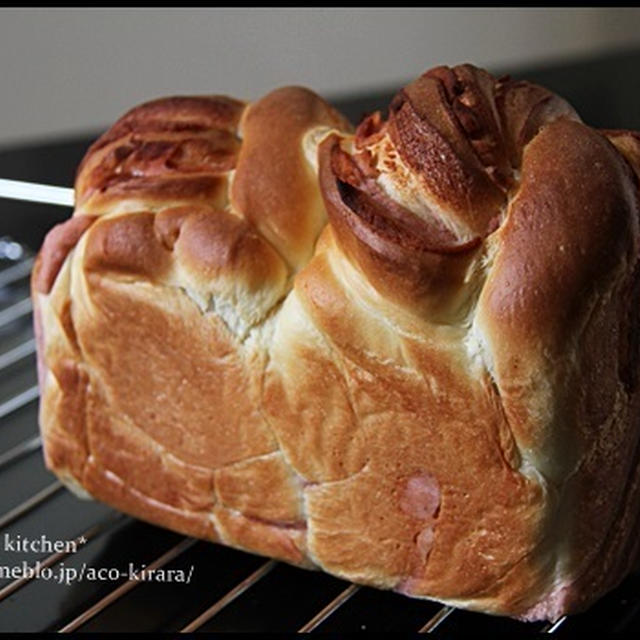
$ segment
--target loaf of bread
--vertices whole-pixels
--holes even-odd
[[[90,148],[77,173],[75,216],[49,232],[32,277],[41,395],[40,420],[47,466],[74,490],[158,525],[384,589],[523,620],[551,619],[583,609],[633,570],[638,558],[640,397],[639,386],[640,250],[639,205],[640,137],[628,131],[597,131],[584,124],[568,103],[537,85],[493,76],[470,65],[433,68],[395,95],[387,116],[371,114],[355,129],[312,91],[293,87],[277,90],[249,105],[226,97],[175,97],[150,102],[130,111]]]

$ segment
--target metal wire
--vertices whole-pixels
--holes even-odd
[[[34,258],[30,257],[0,271],[0,288],[10,285],[26,277],[30,274],[34,262]]]
[[[5,179],[0,179],[0,197],[25,201],[37,202],[54,205],[68,206],[71,207],[74,205],[74,190],[70,188],[60,187],[30,182]]]
[[[300,633],[304,633],[311,632],[345,603],[361,588],[359,585],[352,584],[344,590],[310,620],[297,631]]]
[[[563,616],[554,622],[549,623],[541,629],[541,633],[555,633],[560,627],[567,620],[567,616]]]
[[[34,385],[23,392],[13,397],[9,400],[1,404],[0,405],[0,419],[1,419],[25,406],[37,398],[39,394],[39,389],[37,385]]]
[[[22,442],[0,455],[0,469],[10,464],[21,457],[36,450],[41,447],[42,443],[41,436],[38,435],[26,440]]]
[[[84,624],[111,604],[143,582],[144,581],[133,579],[129,579],[63,627],[58,632],[63,633],[72,632]],[[195,539],[186,538],[166,552],[145,568],[145,571],[156,570],[166,565],[197,542]]]
[[[277,563],[275,560],[269,560],[241,582],[190,623],[181,629],[181,633],[188,633],[198,629],[249,588],[257,582],[275,567]]]
[[[36,348],[36,344],[35,339],[31,339],[0,355],[0,371],[11,366],[34,353]]]
[[[58,479],[52,483],[16,507],[5,513],[0,519],[0,529],[4,528],[27,513],[64,487]]]
[[[24,298],[18,302],[0,311],[0,328],[32,312],[32,303],[31,298]]]
[[[446,605],[441,608],[418,632],[421,633],[431,633],[451,615],[456,609],[452,606]]]

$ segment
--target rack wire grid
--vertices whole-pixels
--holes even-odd
[[[209,542],[188,538],[123,515],[100,503],[78,500],[44,468],[37,422],[38,398],[29,281],[34,256],[29,250],[6,237],[0,239],[0,525],[0,631],[165,631],[333,632],[392,631],[450,634],[470,631],[475,635],[506,633],[518,636],[545,633],[596,633],[637,630],[640,625],[640,576],[634,574],[585,613],[549,623],[528,623],[461,610],[430,601],[411,599],[397,594],[351,584],[318,571],[309,571]],[[73,191],[1,179],[0,196],[72,207]],[[19,542],[44,538],[66,542],[65,548],[32,550],[19,548]],[[150,574],[174,576],[174,580],[140,579]],[[175,576],[190,576],[180,583]]]

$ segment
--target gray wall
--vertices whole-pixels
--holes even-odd
[[[400,83],[433,65],[468,61],[489,68],[502,68],[594,53],[608,49],[640,45],[640,9],[254,9],[0,9],[0,145],[100,128],[110,123],[129,107],[152,97],[183,93],[223,93],[251,99],[284,84],[306,84],[327,97]]]

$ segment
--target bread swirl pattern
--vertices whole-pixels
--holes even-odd
[[[541,88],[465,66],[433,69],[397,94],[385,119],[373,113],[353,133],[347,122],[316,95],[299,87],[278,90],[250,105],[219,97],[167,98],[133,109],[92,146],[78,171],[75,217],[49,234],[32,277],[42,398],[40,415],[47,465],[72,487],[152,522],[360,582],[483,611],[529,619],[551,618],[583,607],[622,578],[638,556],[633,530],[638,514],[638,250],[638,137],[629,132],[598,132],[584,125],[568,103]]]

